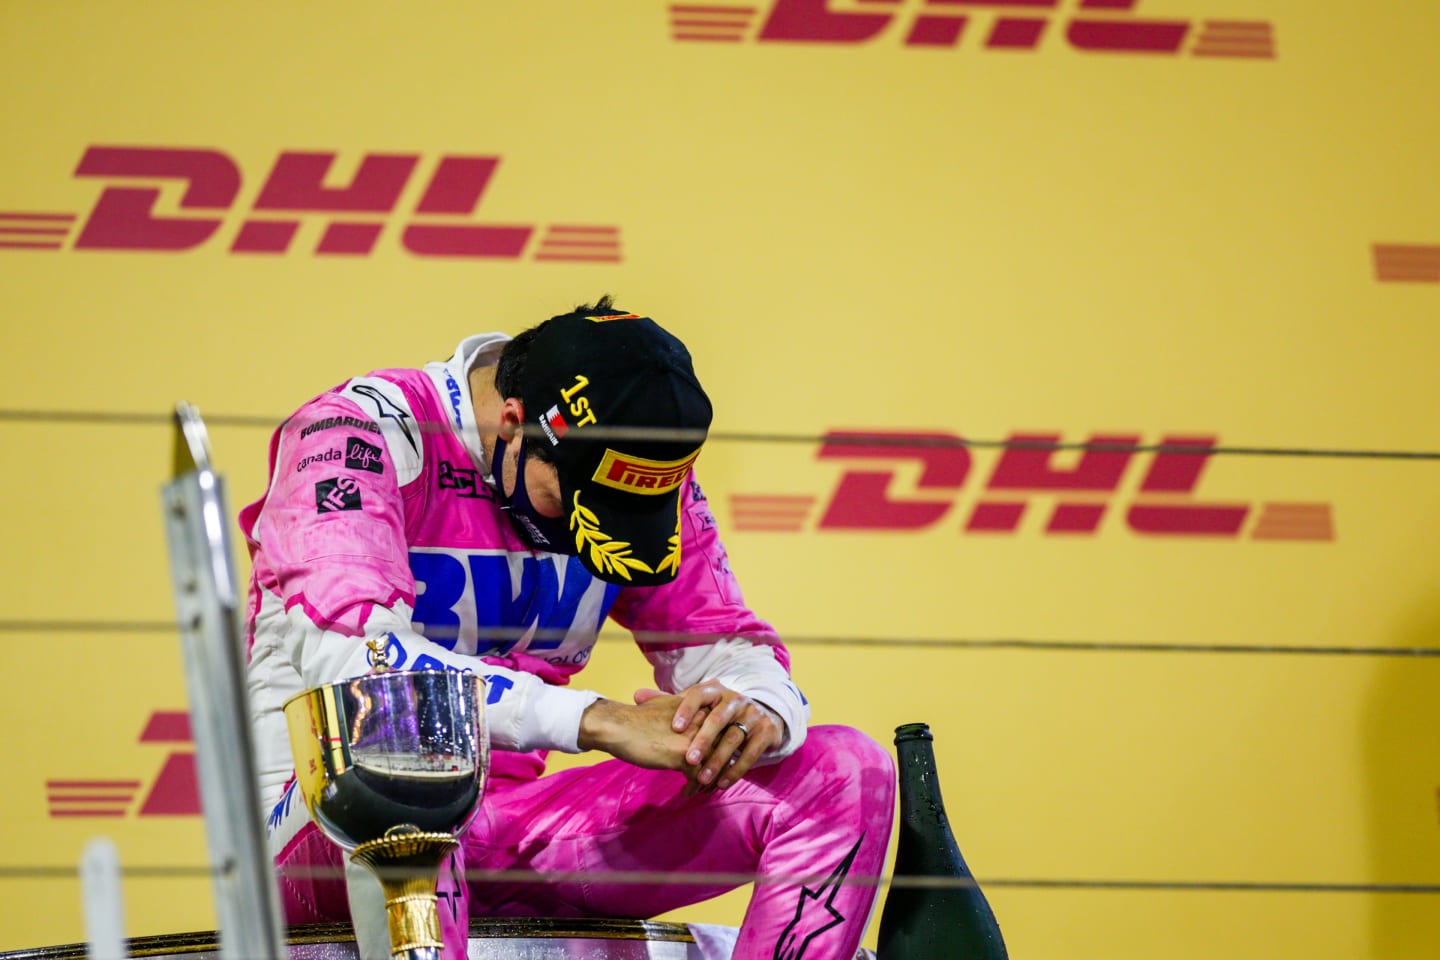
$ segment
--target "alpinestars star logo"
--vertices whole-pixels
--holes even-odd
[[[353,387],[354,392],[366,396],[375,404],[378,420],[392,419],[398,424],[410,446],[419,454],[418,446],[410,430],[409,424],[410,414],[383,394],[376,388],[367,384],[361,384]]]
[[[845,918],[834,906],[834,901],[864,840],[863,835],[841,862],[825,879],[818,889],[812,890],[808,887],[802,887],[794,917],[778,938],[773,960],[803,960],[811,943],[822,934],[843,922]]]

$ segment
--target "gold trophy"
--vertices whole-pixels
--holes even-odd
[[[331,840],[377,876],[384,890],[392,956],[412,960],[439,960],[442,946],[436,892],[440,863],[458,844],[456,838],[477,812],[487,778],[489,744],[483,710],[487,682],[476,674],[445,671],[392,671],[385,665],[383,648],[371,643],[374,670],[367,675],[315,688],[290,699],[284,706],[300,789],[311,817]]]

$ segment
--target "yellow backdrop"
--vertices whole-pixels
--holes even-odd
[[[179,869],[126,880],[129,932],[140,935],[213,927],[202,830],[189,789],[185,701],[157,493],[169,467],[165,413],[182,398],[206,413],[233,510],[261,492],[269,423],[318,391],[364,370],[446,357],[463,334],[520,328],[608,291],[687,340],[719,412],[701,470],[749,602],[792,638],[796,673],[821,722],[852,722],[887,744],[897,723],[931,723],[952,821],[1018,958],[1430,958],[1440,934],[1440,861],[1438,660],[1386,652],[1440,648],[1437,463],[1432,459],[1296,455],[1293,450],[1440,451],[1440,178],[1440,19],[1431,0],[1183,0],[1012,2],[757,0],[686,2],[90,4],[13,0],[0,6],[0,320],[4,616],[10,761],[0,871],[0,950],[83,938],[74,864],[89,837],[113,836],[126,866]],[[1023,439],[1217,444],[1207,459],[996,447]],[[616,636],[584,678],[617,697],[646,682],[641,659]],[[743,891],[683,916],[738,923]],[[973,440],[971,448],[903,445],[905,435]],[[879,434],[869,445],[823,435]]]

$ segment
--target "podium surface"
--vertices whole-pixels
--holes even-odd
[[[684,924],[631,920],[517,918],[492,920],[471,919],[468,960],[699,960],[701,954],[689,929]],[[289,927],[286,938],[290,960],[358,960],[353,932],[347,923]],[[130,939],[127,943],[127,956],[155,960],[219,960],[218,938],[214,930]],[[43,947],[0,953],[0,960],[86,960],[85,943]]]

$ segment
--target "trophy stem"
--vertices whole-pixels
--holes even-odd
[[[440,864],[445,857],[460,846],[450,834],[411,832],[400,826],[388,832],[386,836],[357,846],[350,859],[368,868],[379,880],[384,891],[392,956],[404,960],[438,960],[443,944],[438,915],[437,883]]]

